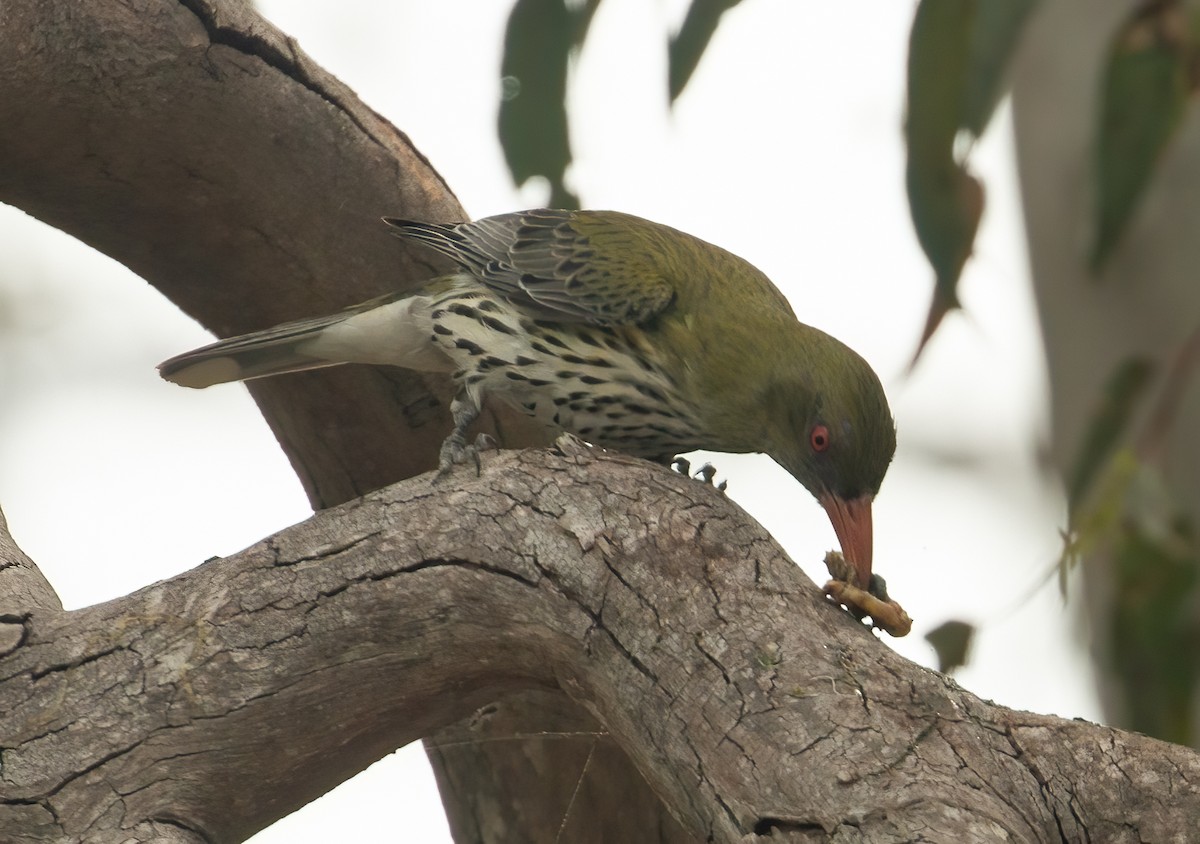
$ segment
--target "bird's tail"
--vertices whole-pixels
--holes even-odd
[[[330,366],[343,362],[322,356],[312,347],[323,331],[346,320],[352,313],[347,311],[326,316],[293,322],[223,340],[173,357],[158,365],[158,371],[164,379],[187,387],[201,388],[223,383]]]

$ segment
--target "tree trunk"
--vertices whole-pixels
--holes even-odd
[[[708,489],[641,463],[541,451],[488,456],[482,479],[461,471],[442,488],[418,478],[317,516],[244,552],[110,603],[64,614],[38,570],[0,533],[0,839],[238,841],[413,738],[427,739],[456,838],[467,841],[616,840],[729,840],[777,831],[799,841],[834,837],[1058,840],[1066,834],[1172,840],[1197,812],[1198,760],[1185,751],[1101,728],[997,710],[893,654],[828,604],[746,516]],[[406,139],[241,2],[11,0],[0,9],[1,198],[120,260],[220,336],[330,310],[426,278],[437,268],[381,231],[382,214],[446,221],[464,216],[447,188]],[[318,509],[339,504],[429,468],[448,426],[446,383],[396,369],[349,367],[262,381],[251,390]],[[522,420],[496,411],[485,422],[511,448],[547,440]]]

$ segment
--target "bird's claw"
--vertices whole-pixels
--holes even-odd
[[[708,485],[713,486],[719,491],[723,493],[727,490],[727,480],[722,480],[719,484],[714,484],[713,481],[717,471],[713,464],[705,462],[700,468],[693,477]]]
[[[681,456],[676,456],[670,464],[673,469],[681,474],[688,475],[708,485],[713,486],[719,491],[723,493],[727,491],[727,481],[723,480],[714,486],[713,481],[717,471],[711,463],[704,463],[694,475],[691,470],[691,461]]]
[[[563,431],[555,440],[554,445],[559,452],[565,456],[577,455],[593,451],[593,447],[580,437],[570,432]]]
[[[479,433],[473,442],[468,443],[462,435],[456,433],[450,435],[443,443],[440,451],[438,471],[432,483],[438,483],[445,479],[455,466],[470,461],[474,464],[477,477],[481,472],[481,464],[480,455],[482,451],[494,448],[496,444],[494,439],[486,433]]]

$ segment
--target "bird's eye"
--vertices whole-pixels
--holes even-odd
[[[818,424],[812,428],[810,435],[810,444],[814,451],[819,452],[826,450],[830,443],[830,437],[828,429],[826,426]]]

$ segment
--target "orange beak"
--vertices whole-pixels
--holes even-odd
[[[856,499],[846,500],[827,492],[818,499],[830,518],[845,558],[855,571],[859,588],[868,590],[872,571],[873,541],[872,512],[872,496],[864,495]]]

